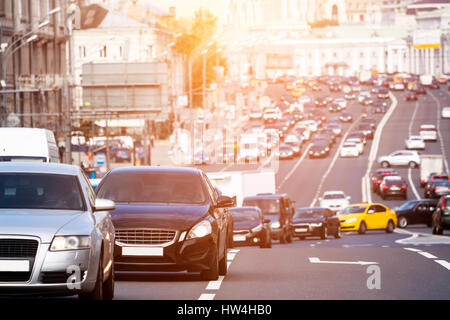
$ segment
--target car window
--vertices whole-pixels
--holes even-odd
[[[280,200],[278,199],[264,199],[260,198],[262,199],[245,199],[243,203],[244,206],[256,206],[260,208],[264,216],[265,215],[276,215],[280,214]]]
[[[103,198],[112,200],[116,202],[137,203],[172,203],[195,204],[205,204],[207,200],[207,191],[205,185],[202,181],[201,177],[197,174],[174,172],[123,172],[107,175],[100,186],[97,194],[99,198]]]
[[[0,176],[0,208],[35,209],[75,210],[85,210],[85,204],[79,181],[77,176],[71,175],[36,173],[2,173]]]
[[[91,184],[85,175],[83,173],[82,178],[83,176],[84,187],[88,196],[88,197],[91,207],[94,207],[95,205],[96,194],[95,193],[93,189]]]
[[[212,185],[208,178],[204,173],[203,176],[207,184],[206,183],[206,187],[214,204],[217,202],[219,196],[216,190]]]

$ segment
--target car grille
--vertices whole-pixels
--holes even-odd
[[[117,229],[115,233],[116,242],[129,245],[160,245],[168,243],[174,240],[176,235],[176,231],[171,230],[157,229]]]
[[[34,258],[38,247],[38,241],[34,240],[22,239],[0,239],[0,258]]]
[[[31,275],[31,270],[32,270],[39,243],[35,240],[25,239],[0,239],[0,259],[5,258],[22,258],[30,260],[30,272],[0,272],[0,282],[25,282],[29,280]]]

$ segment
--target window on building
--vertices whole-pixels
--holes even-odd
[[[147,58],[152,59],[153,57],[153,45],[149,45],[146,50],[146,52]]]
[[[6,6],[5,2],[7,1],[0,1],[0,17],[4,17],[6,14]]]
[[[86,47],[84,46],[79,46],[79,57],[81,58],[85,58],[86,56]]]
[[[106,58],[107,56],[107,46],[105,45],[100,49],[99,56],[102,58]]]

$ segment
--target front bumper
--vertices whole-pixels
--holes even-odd
[[[234,232],[233,235],[233,244],[237,246],[246,245],[259,245],[263,240],[264,242],[264,229],[258,232],[245,231]]]
[[[314,227],[308,224],[300,224],[298,225],[294,225],[293,228],[294,232],[294,236],[298,237],[313,236],[320,236],[321,234],[322,226],[318,227]]]
[[[359,228],[359,221],[350,222],[350,223],[345,220],[340,220],[341,231],[357,231]]]
[[[115,244],[115,271],[157,271],[161,272],[170,271],[186,271],[195,272],[209,269],[212,261],[216,252],[216,244],[211,234],[201,238],[179,241],[178,233],[174,241],[166,246],[162,246],[163,256],[130,256],[122,254],[122,247],[135,247],[137,246]],[[159,246],[147,246],[143,245],[138,248],[154,248]]]
[[[98,265],[92,255],[92,251],[88,249],[82,250],[71,250],[55,252],[49,251],[50,244],[46,243],[39,243],[34,261],[30,261],[30,271],[28,279],[20,281],[14,278],[10,278],[4,272],[0,272],[2,276],[0,282],[0,294],[5,295],[37,295],[51,295],[55,294],[60,295],[74,295],[80,293],[91,292],[95,286]],[[15,260],[23,258],[11,258]],[[1,258],[4,260],[10,258]]]

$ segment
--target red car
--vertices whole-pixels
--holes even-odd
[[[414,100],[418,100],[418,94],[416,92],[412,91],[411,91],[407,93],[406,99],[407,101]]]

